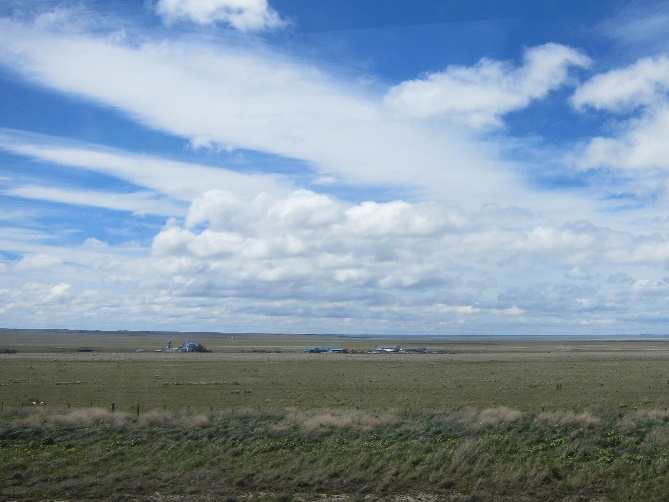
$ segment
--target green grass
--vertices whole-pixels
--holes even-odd
[[[34,399],[46,402],[48,406],[90,406],[109,407],[113,401],[124,411],[139,405],[148,409],[178,409],[190,406],[206,410],[224,410],[243,407],[281,409],[287,407],[310,408],[330,407],[440,411],[468,406],[481,407],[508,406],[525,411],[572,409],[576,410],[613,411],[637,408],[669,408],[669,358],[614,354],[525,354],[518,358],[499,358],[489,354],[486,360],[472,359],[473,355],[463,354],[459,360],[449,353],[431,356],[413,355],[380,356],[361,354],[313,355],[292,353],[268,354],[247,353],[231,354],[83,354],[69,360],[70,355],[50,354],[36,360],[20,354],[0,355],[0,399],[7,406],[21,406]]]
[[[669,484],[669,414],[660,411],[607,415],[558,413],[532,414],[506,408],[478,410],[470,409],[447,413],[369,413],[357,411],[325,410],[215,414],[153,413],[140,418],[93,409],[57,414],[34,409],[0,417],[1,500],[45,500],[66,497],[75,500],[107,499],[118,500],[176,497],[168,500],[261,498],[266,499],[315,499],[321,495],[358,497],[429,496],[455,500],[665,500]]]

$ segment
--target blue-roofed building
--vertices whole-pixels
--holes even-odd
[[[186,342],[180,347],[179,351],[182,352],[188,352],[199,351],[200,345],[199,343],[193,342]]]

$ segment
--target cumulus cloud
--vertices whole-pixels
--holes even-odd
[[[513,67],[510,63],[483,59],[475,67],[449,66],[445,71],[430,74],[424,78],[404,82],[390,89],[385,99],[388,106],[402,114],[421,118],[443,116],[476,128],[487,127],[498,127],[502,125],[501,117],[507,113],[524,108],[533,100],[541,98],[567,81],[569,68],[587,66],[590,62],[589,58],[574,49],[556,44],[547,44],[526,50],[522,67]]]
[[[598,137],[591,140],[586,146],[577,162],[583,168],[599,167],[609,167],[625,169],[669,169],[669,143],[666,139],[666,132],[669,125],[669,101],[646,113],[640,118],[631,120],[623,125],[621,134],[614,137]]]
[[[328,283],[356,283],[362,286],[372,284],[382,288],[404,288],[441,281],[435,257],[427,256],[417,261],[412,247],[429,238],[461,230],[467,223],[460,211],[434,204],[414,204],[403,202],[347,204],[327,196],[300,189],[284,198],[273,198],[264,193],[246,201],[227,192],[211,191],[194,201],[186,220],[186,229],[172,222],[153,241],[153,253],[157,258],[176,257],[219,259],[215,267],[222,267],[239,279],[265,281],[295,281],[307,276],[312,281]],[[207,226],[196,231],[203,223]]]
[[[282,20],[278,13],[269,6],[267,0],[159,0],[156,6],[156,12],[169,24],[182,20],[187,20],[202,25],[218,23],[225,23],[242,32],[248,32],[257,31],[284,26],[286,22]]]
[[[152,258],[173,276],[190,278],[170,282],[171,296],[190,298],[254,298],[255,302],[268,302],[283,316],[291,309],[316,312],[335,300],[340,317],[410,316],[412,307],[427,312],[427,318],[440,325],[462,325],[474,319],[518,323],[527,316],[553,318],[565,312],[589,312],[623,306],[641,287],[633,281],[597,280],[611,270],[633,270],[637,264],[664,263],[669,243],[658,236],[636,235],[578,222],[555,226],[545,223],[504,230],[486,225],[489,210],[465,215],[444,205],[403,202],[349,204],[302,190],[283,198],[258,196],[257,200],[243,201],[228,193],[212,191],[193,202],[186,227],[172,221],[153,241]],[[312,220],[293,220],[282,210],[295,204],[313,208],[323,213]],[[527,286],[527,277],[516,274],[519,268],[536,275],[534,286]]]
[[[44,304],[64,302],[70,294],[71,284],[63,283],[52,285],[47,285],[39,283],[26,283],[22,289],[34,297],[36,304]]]
[[[582,110],[589,108],[618,113],[617,133],[611,137],[596,137],[589,141],[581,153],[576,163],[583,168],[600,167],[608,167],[626,169],[669,169],[669,145],[666,139],[666,132],[669,125],[669,58],[662,56],[653,58],[644,58],[625,68],[612,70],[594,77],[582,85],[574,94],[571,101],[576,108]]]
[[[585,107],[615,111],[622,111],[641,106],[646,106],[664,101],[666,93],[669,89],[669,58],[664,56],[653,58],[643,58],[630,66],[622,69],[616,69],[594,77],[579,87],[570,100],[574,106],[581,109]]]
[[[622,315],[633,317],[635,308],[649,318],[669,297],[663,276],[652,275],[653,266],[663,268],[669,256],[669,241],[658,235],[634,234],[577,222],[557,226],[529,219],[508,228],[490,225],[490,207],[478,213],[466,213],[443,204],[396,201],[385,203],[352,203],[301,189],[285,195],[261,194],[247,198],[214,189],[195,199],[185,220],[171,220],[153,240],[150,256],[140,248],[132,253],[90,238],[68,252],[68,264],[57,264],[56,248],[29,256],[6,268],[0,299],[13,319],[41,319],[47,324],[64,316],[64,309],[79,319],[113,323],[120,313],[135,315],[152,325],[163,323],[186,329],[191,319],[212,329],[222,329],[212,319],[234,319],[235,325],[258,328],[270,321],[277,330],[310,324],[319,330],[343,331],[340,321],[349,317],[351,331],[402,332],[413,321],[418,332],[500,332],[529,322],[537,331],[558,329],[572,314],[593,324]],[[44,270],[36,267],[52,263],[52,284],[43,283]],[[88,270],[73,283],[67,268]],[[211,324],[201,320],[204,310]]]

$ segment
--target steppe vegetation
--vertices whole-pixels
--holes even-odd
[[[10,338],[0,339],[0,345],[19,352],[0,355],[0,500],[362,500],[548,500],[581,501],[666,500],[669,480],[669,342],[442,342],[418,341],[439,350],[439,354],[303,354],[302,348],[314,344],[309,338],[256,337],[201,340],[214,352],[205,354],[135,353],[134,338],[107,339],[41,338],[36,335],[34,351]],[[351,347],[359,353],[377,341],[351,340]],[[76,347],[96,345],[99,350],[79,353]],[[158,343],[147,334],[140,344]]]
[[[467,409],[446,413],[372,412],[353,410],[286,410],[278,413],[253,410],[206,414],[154,411],[138,416],[93,408],[57,413],[35,408],[5,412],[0,421],[0,456],[3,500],[293,500],[339,499],[438,500],[665,500],[669,484],[669,414],[662,411],[633,411],[625,415],[563,412],[525,413],[507,408]]]

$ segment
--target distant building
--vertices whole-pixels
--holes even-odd
[[[179,347],[173,347],[171,341],[168,341],[166,347],[161,351],[170,353],[183,352],[210,352],[210,350],[206,349],[203,345],[197,342],[186,342]]]
[[[201,344],[194,342],[186,342],[179,348],[179,352],[191,352],[200,351]]]

